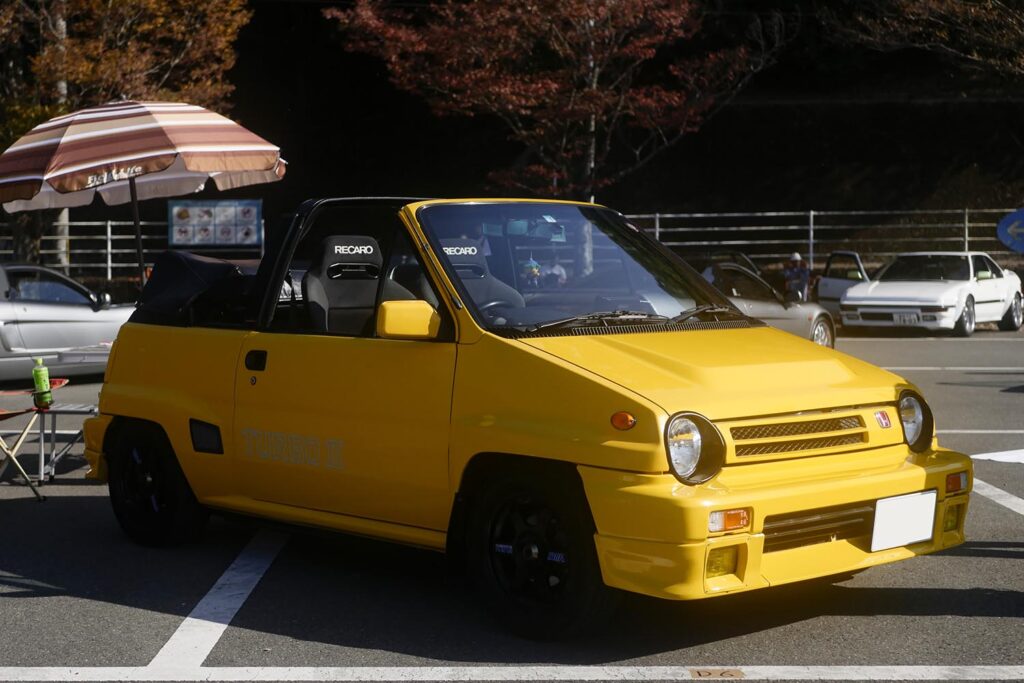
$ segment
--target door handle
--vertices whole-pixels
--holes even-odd
[[[251,371],[262,371],[266,369],[267,359],[267,351],[254,349],[249,351],[248,351],[245,357],[245,368]]]

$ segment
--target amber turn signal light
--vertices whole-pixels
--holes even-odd
[[[968,484],[968,480],[967,471],[947,475],[945,488],[947,494],[951,494],[960,492],[966,489]]]
[[[611,423],[616,429],[624,431],[628,430],[634,427],[637,421],[635,416],[628,412],[624,411],[615,412],[611,417]]]
[[[709,516],[708,529],[711,533],[736,530],[744,528],[748,526],[750,522],[750,513],[749,508],[716,511],[711,512]]]

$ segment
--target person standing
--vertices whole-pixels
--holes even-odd
[[[797,251],[790,255],[790,261],[784,267],[785,291],[787,297],[795,294],[799,301],[807,301],[811,273],[808,265]]]

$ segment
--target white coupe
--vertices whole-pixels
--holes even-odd
[[[828,307],[837,307],[843,326],[886,327],[910,327],[953,330],[958,336],[970,336],[979,322],[997,322],[1002,330],[1018,330],[1022,324],[1021,279],[1012,271],[1003,269],[986,254],[977,252],[919,252],[899,254],[869,279],[855,252],[837,252],[831,256],[818,286],[819,302]]]

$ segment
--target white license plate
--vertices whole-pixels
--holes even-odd
[[[920,317],[918,313],[894,313],[893,316],[894,323],[898,325],[917,325],[920,321]]]
[[[908,545],[913,543],[932,539],[935,515],[937,493],[933,490],[877,500],[876,504],[871,546],[872,552]]]

